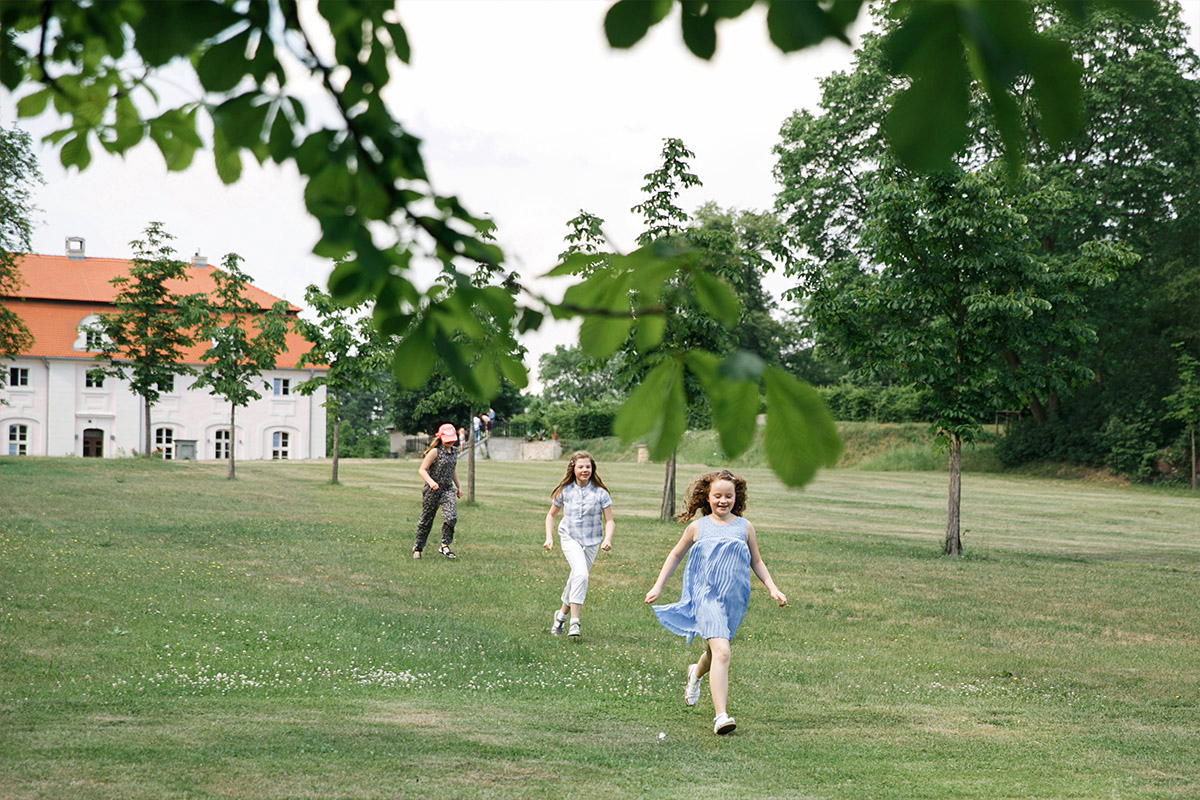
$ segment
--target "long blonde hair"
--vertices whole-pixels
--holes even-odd
[[[580,450],[572,454],[569,459],[565,476],[555,489],[551,492],[551,499],[557,497],[568,484],[575,480],[575,476],[574,471],[577,460],[581,458],[585,458],[592,462],[592,473],[590,477],[589,483],[593,483],[607,491],[607,487],[603,482],[598,475],[596,462],[594,458],[588,451]]]
[[[748,491],[746,481],[727,470],[719,470],[703,474],[689,486],[684,511],[675,518],[680,522],[685,523],[691,519],[697,510],[702,509],[706,515],[712,513],[708,500],[709,492],[712,484],[719,480],[725,480],[731,482],[735,487],[735,500],[731,512],[736,516],[741,516],[746,504]]]

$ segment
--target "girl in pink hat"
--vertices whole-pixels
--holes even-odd
[[[422,504],[412,556],[416,559],[421,558],[438,506],[442,509],[442,522],[441,543],[438,552],[449,559],[457,558],[450,548],[457,518],[456,499],[462,496],[461,487],[456,469],[458,453],[458,435],[454,426],[448,422],[440,426],[435,437],[427,449],[418,471],[425,484],[422,494]]]

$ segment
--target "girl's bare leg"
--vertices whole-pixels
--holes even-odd
[[[707,647],[705,655],[701,659],[701,664],[698,674],[709,673],[709,684],[712,697],[715,717],[725,713],[728,693],[728,683],[730,656],[730,644],[728,639],[718,638],[707,639]]]

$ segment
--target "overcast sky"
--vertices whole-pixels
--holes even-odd
[[[584,209],[605,219],[607,233],[620,250],[632,249],[641,224],[629,208],[642,200],[643,175],[657,167],[663,138],[679,137],[696,156],[691,167],[704,184],[684,194],[679,204],[689,211],[709,200],[729,209],[766,210],[774,205],[773,150],[782,122],[797,108],[814,108],[819,98],[819,79],[851,65],[851,49],[837,42],[785,57],[769,43],[762,7],[718,27],[718,54],[707,63],[685,51],[675,17],[659,25],[631,51],[613,51],[605,41],[601,22],[612,0],[408,0],[398,5],[412,48],[412,64],[396,71],[391,90],[393,112],[410,131],[424,140],[423,155],[436,192],[457,195],[473,213],[494,217],[509,266],[530,280],[548,271],[563,248],[567,221]],[[184,259],[198,251],[215,264],[228,252],[237,252],[256,286],[301,306],[307,284],[323,285],[332,264],[311,254],[319,229],[303,208],[302,187],[293,168],[247,162],[241,181],[227,188],[216,178],[211,159],[202,153],[184,173],[167,173],[156,148],[144,143],[122,159],[96,152],[87,171],[65,173],[55,154],[35,143],[47,184],[34,194],[39,213],[33,240],[35,253],[62,254],[66,236],[84,236],[88,256],[130,258],[132,242],[152,220],[162,222]],[[522,340],[530,350],[526,363],[534,374],[539,355],[574,339],[574,326],[558,323]],[[53,128],[51,119],[19,122],[36,139]],[[14,123],[12,96],[0,96],[0,114],[7,126]],[[768,281],[777,291],[788,285],[781,277]],[[1200,6],[1185,2],[1190,17]],[[1195,19],[1191,45],[1197,47]],[[562,285],[545,289],[557,295]]]

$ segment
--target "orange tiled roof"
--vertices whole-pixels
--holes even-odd
[[[112,279],[129,274],[133,262],[124,259],[98,258],[73,259],[63,256],[25,254],[18,257],[18,266],[23,284],[15,296],[33,299],[112,303],[120,290],[111,284]],[[167,285],[174,292],[182,294],[213,292],[215,285],[212,276],[215,266],[199,267],[188,264],[187,269],[188,281],[168,281]],[[260,307],[265,309],[281,299],[251,285],[247,288],[246,296],[259,303]],[[289,303],[289,312],[296,313],[301,309]]]
[[[19,260],[21,276],[24,284],[14,296],[4,298],[4,305],[14,311],[23,319],[34,339],[33,345],[20,355],[34,357],[92,359],[93,352],[74,349],[81,321],[88,316],[112,312],[117,289],[108,282],[114,277],[128,273],[130,262],[118,259],[88,258],[84,260],[71,260],[64,256],[25,255]],[[189,266],[190,280],[172,282],[181,293],[209,292],[214,288],[212,268]],[[288,331],[285,350],[277,359],[278,368],[295,368],[300,356],[309,351],[311,345],[294,331]],[[267,309],[280,299],[251,285],[245,294]],[[201,343],[185,350],[183,363],[199,364],[207,343]],[[300,310],[289,303],[289,311],[293,315]]]

